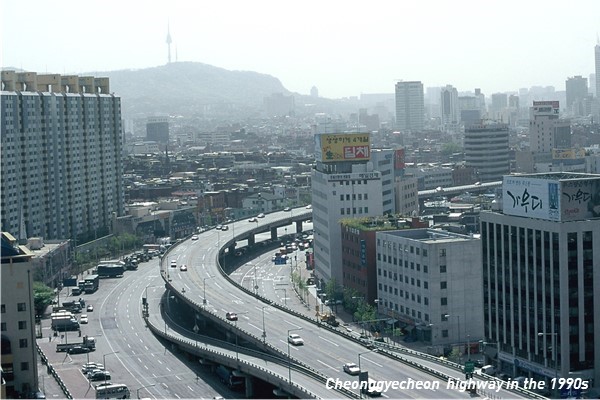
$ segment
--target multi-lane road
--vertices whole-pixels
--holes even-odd
[[[293,357],[335,380],[352,381],[357,379],[341,371],[343,364],[349,362],[360,364],[362,369],[369,371],[369,376],[377,380],[399,383],[403,388],[387,391],[384,396],[395,398],[469,398],[468,394],[455,388],[447,389],[447,382],[418,369],[409,367],[386,356],[369,350],[361,344],[314,322],[289,313],[254,295],[254,291],[243,291],[220,273],[217,263],[217,255],[225,242],[233,242],[233,235],[242,236],[247,232],[258,228],[255,222],[239,221],[227,231],[210,230],[201,234],[198,240],[187,240],[174,247],[163,260],[162,267],[174,289],[178,291],[177,295],[200,305],[206,300],[206,308],[224,319],[227,312],[236,312],[240,317],[237,327],[259,337],[265,332],[268,342],[283,353],[288,352],[287,337],[290,332],[300,334],[305,342],[304,346],[292,347]],[[431,360],[424,360],[412,357],[422,365],[426,365],[458,379],[463,379],[465,374],[450,367],[438,364]],[[259,224],[274,226],[287,223],[291,213],[280,212],[267,215]],[[182,272],[169,266],[173,262],[187,265],[189,270]],[[503,397],[520,397],[514,393],[503,391],[499,395]],[[297,377],[296,383],[302,384],[303,377]],[[295,215],[305,210],[294,210]],[[257,282],[252,281],[255,289]]]

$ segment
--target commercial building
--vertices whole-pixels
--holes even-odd
[[[457,89],[451,85],[447,85],[441,89],[441,95],[440,103],[441,111],[440,110],[441,117],[441,124],[444,129],[451,129],[456,128],[460,121],[460,109]]]
[[[498,362],[498,369],[514,376],[527,376],[539,380],[559,377],[591,379],[600,383],[600,320],[599,316],[600,298],[597,294],[600,283],[600,213],[600,175],[565,173],[545,173],[505,176],[502,189],[502,211],[481,213],[481,227],[485,336],[487,342],[492,344],[489,355]]]
[[[380,315],[386,315],[398,321],[406,332],[414,338],[430,344],[440,353],[446,345],[459,345],[460,351],[464,353],[470,343],[475,343],[483,337],[483,298],[481,262],[481,244],[479,238],[469,235],[461,235],[433,229],[411,229],[376,232],[377,274],[377,285]]]
[[[423,130],[425,114],[424,97],[423,84],[419,81],[396,82],[395,88],[396,104],[396,128],[403,132],[418,132]]]
[[[587,116],[586,111],[585,103],[588,96],[588,84],[587,79],[580,76],[575,76],[567,79],[565,83],[566,89],[566,107],[570,114],[576,116]]]
[[[559,119],[559,101],[534,101],[530,111],[529,133],[530,137],[530,150],[534,153],[549,153],[555,148],[563,149],[570,148],[571,144],[570,135],[571,135],[570,126],[570,120]]]
[[[1,342],[2,398],[32,398],[33,393],[38,392],[38,380],[35,326],[35,316],[33,292],[34,268],[31,262],[33,256],[26,247],[18,245],[16,239],[7,232],[1,232],[1,303],[0,307],[1,323]]]
[[[146,125],[146,140],[161,143],[166,145],[169,141],[169,124],[168,117],[165,116],[161,117],[157,116],[148,118]]]
[[[1,114],[1,178],[2,196],[0,205],[2,230],[10,232],[17,238],[40,237],[55,239],[93,236],[95,230],[105,233],[110,231],[113,214],[123,215],[121,115],[120,98],[110,93],[108,78],[49,75],[39,75],[29,72],[2,71]]]
[[[479,182],[488,182],[501,180],[503,175],[510,173],[510,158],[509,135],[509,129],[507,125],[502,123],[488,123],[465,127],[464,140],[465,166],[470,167],[474,169]]]
[[[315,272],[320,283],[325,283],[333,279],[338,283],[342,282],[340,219],[345,218],[380,216],[387,214],[395,214],[395,150],[371,150],[370,133],[356,133],[354,134],[315,134],[316,146],[315,152],[317,162],[311,176],[314,236]]]

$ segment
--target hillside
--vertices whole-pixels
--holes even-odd
[[[201,116],[208,107],[212,114],[219,111],[246,114],[252,114],[262,107],[264,97],[276,93],[291,94],[278,79],[269,75],[246,71],[231,71],[201,63],[189,62],[179,62],[152,68],[133,70],[126,70],[91,73],[95,76],[106,76],[110,78],[111,91],[119,95],[122,99],[123,114],[133,118],[156,114]]]

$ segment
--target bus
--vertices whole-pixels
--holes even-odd
[[[119,399],[126,399],[130,398],[130,392],[128,388],[125,384],[114,384],[110,383],[108,384],[102,384],[96,386],[96,399],[108,399],[112,398]]]

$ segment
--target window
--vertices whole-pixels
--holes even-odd
[[[21,365],[21,371],[25,371],[29,370],[29,363],[27,362],[22,362]]]
[[[426,257],[427,257],[428,253],[427,249],[423,249],[423,256]]]
[[[0,331],[6,331],[7,329],[6,322],[2,322],[1,324],[0,322]]]
[[[0,307],[0,311],[1,313],[5,313],[6,312],[6,308],[5,304],[1,304]]]
[[[446,273],[446,265],[440,265],[440,273]]]
[[[427,265],[423,265],[423,271],[424,273],[428,273],[428,267]]]
[[[27,321],[19,321],[18,324],[18,329],[20,330],[27,329]]]
[[[24,339],[19,339],[19,347],[22,348],[27,348],[28,346],[28,341],[25,337]]]
[[[427,305],[425,306],[429,305],[429,302],[428,297],[424,297],[423,300],[424,301],[424,305]]]
[[[446,249],[440,249],[440,255],[441,257],[445,257],[446,255]]]
[[[423,284],[425,289],[428,289],[428,281],[424,281]]]
[[[441,304],[442,306],[446,306],[448,304],[447,301],[447,297],[442,297],[441,300]]]
[[[447,289],[447,282],[445,281],[441,281],[440,284],[440,289]]]
[[[448,336],[448,330],[442,330],[442,336],[443,338],[447,338]]]
[[[17,311],[26,311],[26,303],[18,303],[17,306]]]

